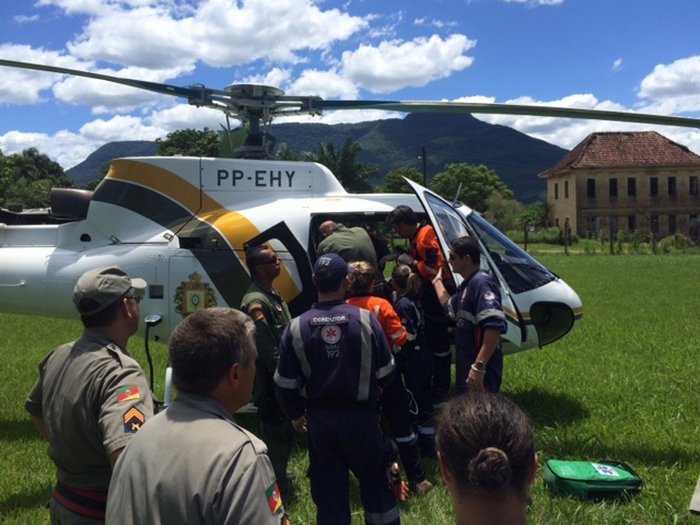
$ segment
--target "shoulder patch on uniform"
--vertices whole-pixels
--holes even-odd
[[[123,414],[124,429],[125,433],[136,433],[145,422],[145,416],[137,407],[133,407]]]
[[[136,400],[141,399],[140,392],[138,386],[132,385],[119,387],[116,392],[117,398],[118,403],[122,403]]]
[[[282,509],[282,500],[279,488],[275,480],[265,491],[265,494],[268,502],[269,508],[274,515]]]

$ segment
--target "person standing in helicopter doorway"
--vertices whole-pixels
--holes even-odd
[[[432,382],[433,403],[437,408],[445,401],[450,389],[451,381],[451,357],[450,340],[448,330],[450,323],[441,304],[438,300],[430,281],[440,272],[443,262],[443,257],[435,231],[432,225],[419,221],[414,211],[408,206],[400,205],[390,212],[386,221],[400,237],[410,240],[412,253],[398,255],[398,262],[407,265],[423,279],[423,294],[421,299],[425,318],[425,331],[430,334],[432,349],[434,353],[434,362]]]
[[[277,290],[273,288],[273,282],[281,273],[281,261],[275,252],[267,246],[255,246],[247,249],[245,255],[252,282],[242,300],[241,309],[251,317],[255,324],[255,336],[258,354],[254,390],[254,403],[258,411],[259,431],[261,439],[265,442],[268,448],[268,456],[273,466],[283,501],[290,500],[290,484],[287,473],[287,468],[293,445],[294,431],[290,421],[284,414],[275,397],[273,376],[276,369],[279,356],[279,347],[281,335],[291,318],[287,305]]]

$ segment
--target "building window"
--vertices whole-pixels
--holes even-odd
[[[677,190],[676,177],[669,177],[668,180],[668,195],[673,198],[677,196]]]
[[[676,216],[674,215],[669,215],[668,218],[668,223],[669,235],[673,235],[676,233],[677,229],[676,220]]]
[[[628,197],[636,197],[636,179],[633,177],[631,177],[627,179],[627,189]]]
[[[700,242],[700,231],[698,218],[698,214],[693,214],[689,216],[689,234],[690,238],[694,240],[696,243]]]
[[[650,196],[653,197],[658,197],[659,193],[658,181],[658,177],[651,177],[650,180]]]
[[[586,217],[586,231],[593,234],[596,234],[596,218],[594,217]]]
[[[612,199],[616,199],[618,196],[618,188],[617,179],[612,177],[609,181],[609,197]]]
[[[629,215],[628,218],[628,231],[632,232],[637,230],[637,217],[634,215]]]
[[[651,215],[650,218],[650,222],[651,230],[653,234],[658,235],[659,231],[659,219],[658,215]]]
[[[689,179],[689,194],[692,196],[697,196],[698,194],[698,177],[696,176],[690,176]]]
[[[589,199],[593,199],[596,197],[595,180],[596,179],[590,178],[588,179],[587,180],[587,196]]]
[[[554,198],[555,200],[559,198],[558,195],[558,183],[555,183],[554,186]]]
[[[568,181],[564,181],[564,198],[567,199],[569,198],[569,183]]]

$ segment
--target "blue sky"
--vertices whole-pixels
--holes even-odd
[[[314,94],[330,99],[454,100],[544,104],[700,117],[700,37],[697,30],[700,3],[693,0],[440,0],[429,1],[312,0],[37,0],[0,3],[0,58],[46,64],[178,85],[201,83],[217,89],[234,82],[259,82],[279,86],[289,94]],[[152,140],[184,127],[219,129],[224,117],[215,111],[190,107],[180,100],[97,81],[3,68],[0,72],[0,149],[7,155],[34,146],[69,168],[107,141],[134,139]],[[530,117],[479,116],[483,120],[504,125],[569,149],[594,131],[655,129],[700,154],[700,131],[691,129]],[[398,116],[376,112],[327,112],[313,121],[336,123]]]

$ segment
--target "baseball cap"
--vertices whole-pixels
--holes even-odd
[[[143,291],[147,286],[147,282],[140,278],[131,278],[117,266],[101,267],[86,271],[78,280],[73,290],[73,300],[80,314],[87,316],[98,313],[114,303],[127,293],[132,288],[138,291]]]
[[[318,257],[314,266],[314,274],[323,273],[326,278],[334,280],[339,279],[354,271],[352,267],[348,265],[344,259],[340,255],[333,253],[327,253]]]

